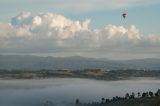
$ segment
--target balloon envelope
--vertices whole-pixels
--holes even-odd
[[[127,14],[125,13],[122,14],[123,18],[126,18]]]

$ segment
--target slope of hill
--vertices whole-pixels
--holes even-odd
[[[104,106],[160,106],[160,97],[151,97],[149,98],[140,98],[128,100],[124,100],[110,103],[103,105]]]
[[[91,69],[100,69],[109,70],[128,69],[138,69],[155,70],[159,70],[160,68],[160,59],[153,59],[127,60],[116,60],[98,59],[81,57],[77,56],[71,57],[64,57],[62,58],[58,57],[54,57],[48,56],[50,57],[45,57],[26,55],[0,55],[0,69],[17,69],[22,70],[20,69],[27,70],[32,70],[51,69],[68,69],[72,70]]]
[[[127,100],[124,100],[116,101],[108,103],[97,105],[89,105],[92,106],[160,106],[160,97],[147,97],[145,98],[139,98]]]

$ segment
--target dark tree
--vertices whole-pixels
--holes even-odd
[[[153,96],[153,92],[149,91],[149,96],[152,97]]]
[[[103,98],[101,98],[101,103],[102,105],[105,101],[105,99]]]
[[[144,91],[142,94],[142,98],[146,97],[146,93]]]
[[[133,91],[130,97],[132,99],[136,98],[135,97],[135,93]]]
[[[155,93],[155,96],[158,96],[158,93]]]
[[[111,100],[116,101],[116,97],[112,97],[114,98]]]
[[[138,94],[138,99],[141,95],[140,92],[136,93]]]
[[[76,102],[75,102],[77,106],[79,103],[79,99],[76,99]]]
[[[129,93],[127,93],[126,92],[125,99],[129,99],[130,97]]]
[[[107,103],[111,100],[107,99],[106,98],[105,103]]]
[[[149,92],[146,92],[146,97],[150,96],[149,95]]]
[[[117,96],[115,98],[117,102],[119,99],[119,97]]]
[[[159,88],[157,92],[156,92],[159,97],[160,95],[160,90]]]

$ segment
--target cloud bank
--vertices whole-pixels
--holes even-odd
[[[53,53],[65,56],[70,55],[92,56],[96,57],[119,58],[145,58],[160,57],[160,36],[152,34],[152,35],[141,35],[135,25],[131,25],[129,29],[122,26],[118,26],[110,24],[104,28],[100,29],[90,29],[89,26],[92,20],[87,19],[83,22],[76,20],[72,20],[65,17],[61,15],[52,13],[41,13],[37,15],[33,15],[29,12],[23,12],[16,16],[11,19],[11,23],[0,23],[0,53]]]

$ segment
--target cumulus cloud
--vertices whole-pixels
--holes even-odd
[[[89,26],[92,20],[87,19],[83,22],[76,20],[72,20],[65,17],[61,15],[52,13],[41,13],[37,15],[33,15],[29,12],[23,12],[16,16],[11,19],[11,23],[7,24],[2,22],[0,25],[0,53],[55,53],[68,56],[67,54],[86,56],[106,57],[121,58],[119,57],[133,58],[134,56],[138,57],[147,57],[147,58],[159,56],[160,52],[160,36],[156,35],[141,35],[135,25],[131,25],[129,29],[122,26],[118,26],[110,24],[104,28],[100,29],[90,29]]]

